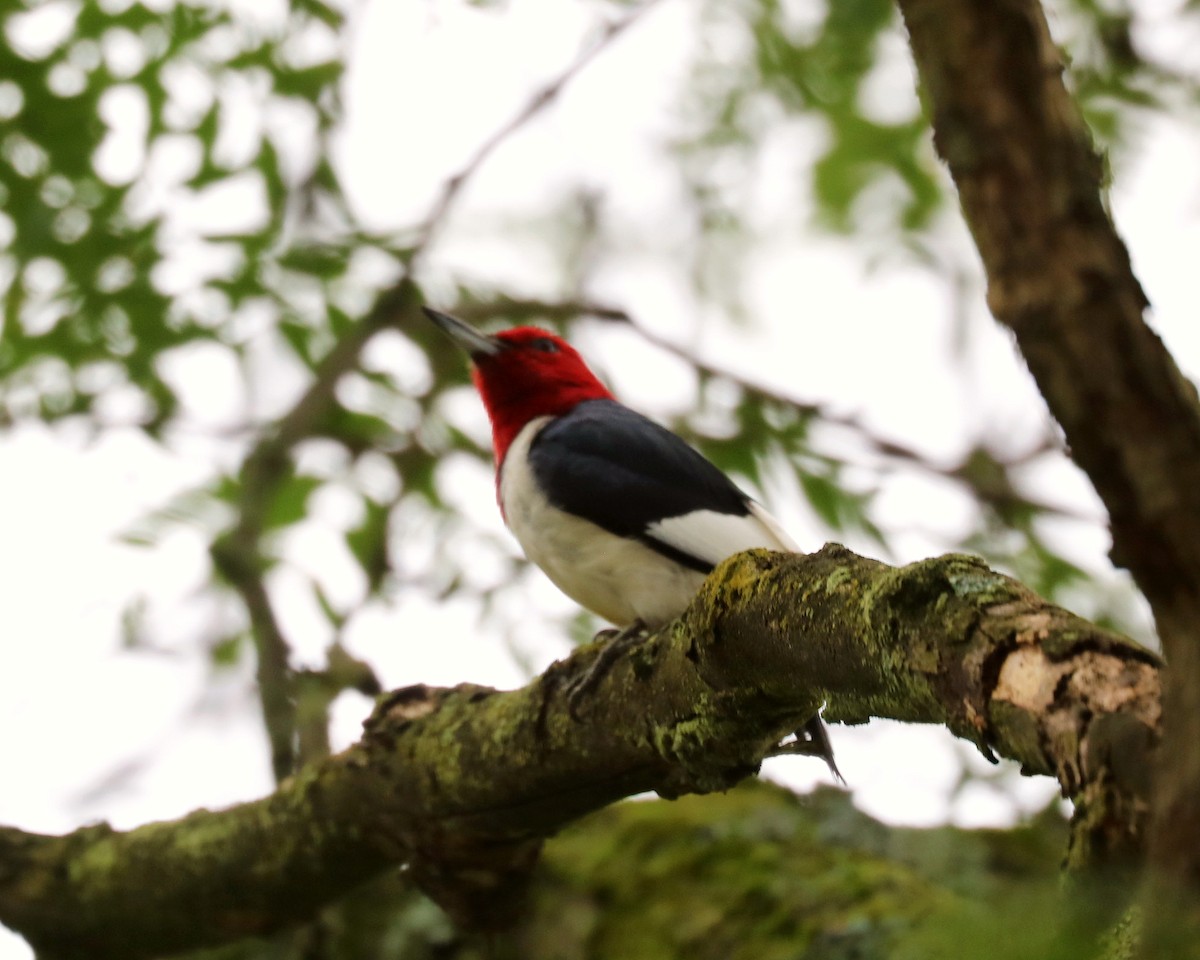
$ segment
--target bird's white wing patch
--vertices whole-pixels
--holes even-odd
[[[763,544],[762,546],[783,551],[800,552],[801,548],[784,529],[780,523],[758,502],[751,500],[748,505],[751,515],[758,519],[774,539],[774,544]]]
[[[758,503],[750,502],[750,515],[742,516],[706,510],[696,511],[654,523],[647,528],[647,534],[665,544],[706,562],[715,564],[740,551],[753,548],[763,548],[787,551],[798,551],[799,547],[773,518]]]

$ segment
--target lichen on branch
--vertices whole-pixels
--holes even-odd
[[[511,921],[544,840],[584,814],[637,792],[656,791],[668,797],[726,789],[749,775],[825,701],[827,719],[859,723],[871,716],[943,724],[988,752],[1017,759],[1028,772],[1052,774],[1088,815],[1076,824],[1075,865],[1082,867],[1139,854],[1148,786],[1144,773],[1158,739],[1158,660],[1139,645],[1051,605],[973,557],[954,555],[893,568],[831,544],[811,555],[748,551],[720,565],[684,616],[638,644],[606,674],[578,717],[568,707],[569,682],[587,670],[599,648],[585,646],[522,689],[505,692],[468,685],[447,689],[409,687],[381,698],[360,743],[289,778],[265,799],[123,832],[93,826],[61,838],[0,831],[0,873],[0,921],[22,933],[42,953],[59,958],[149,957],[265,933],[295,923],[375,873],[399,864],[462,925],[492,929]]]

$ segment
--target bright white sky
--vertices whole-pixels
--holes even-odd
[[[1040,428],[1040,403],[1007,338],[979,311],[965,344],[967,362],[950,373],[952,302],[938,282],[910,269],[867,270],[851,244],[783,227],[774,210],[797,222],[807,207],[789,157],[814,154],[814,145],[790,142],[765,159],[761,182],[747,187],[747,203],[767,223],[780,223],[779,238],[754,259],[744,280],[756,323],[738,331],[698,319],[672,260],[678,197],[657,145],[672,127],[668,110],[692,41],[690,5],[666,0],[579,76],[556,107],[500,148],[467,191],[426,277],[433,296],[458,276],[531,295],[555,296],[554,275],[541,241],[520,225],[548,213],[561,190],[582,181],[603,195],[609,217],[629,235],[629,256],[599,272],[592,295],[629,308],[646,327],[795,394],[857,412],[877,431],[951,461],[975,435],[1010,436],[1015,451]],[[122,545],[114,537],[230,457],[230,448],[196,435],[168,454],[134,434],[116,434],[90,445],[81,437],[28,426],[1,441],[0,566],[8,641],[0,647],[0,768],[10,772],[0,799],[0,823],[56,832],[102,817],[121,827],[261,795],[270,788],[265,746],[255,715],[248,670],[212,681],[194,639],[218,632],[224,615],[194,597],[206,569],[201,536],[180,529],[154,551]],[[345,132],[336,153],[352,197],[372,224],[395,228],[418,220],[445,178],[543,82],[572,60],[596,15],[592,4],[513,0],[500,9],[370,0],[355,19]],[[1122,165],[1112,199],[1116,218],[1155,308],[1154,323],[1187,372],[1200,373],[1200,326],[1196,322],[1192,273],[1200,238],[1200,173],[1195,132],[1158,118]],[[951,747],[943,731],[878,723],[862,729],[833,728],[839,762],[861,806],[875,816],[906,824],[1002,822],[1013,815],[1012,799],[983,785],[951,797],[965,749]],[[349,645],[377,666],[386,684],[479,682],[514,687],[525,679],[503,642],[478,630],[472,607],[429,603],[404,592],[393,610],[360,626]],[[578,342],[626,401],[651,413],[670,413],[690,382],[681,367],[624,332],[586,330]],[[964,522],[967,506],[956,491],[921,480],[890,483],[880,503],[883,525],[898,529],[896,562],[936,553]],[[200,357],[188,371],[198,422],[219,422],[232,377],[217,357]],[[285,576],[274,583],[301,660],[317,659],[323,638],[310,604]],[[466,468],[457,472],[455,497],[472,517],[500,529],[487,474]],[[1094,496],[1074,471],[1043,469],[1044,498],[1100,515]],[[159,652],[121,651],[121,610],[138,593],[153,597],[145,627]],[[1071,523],[1067,548],[1088,569],[1107,570],[1103,530]],[[908,101],[911,82],[902,56],[880,74],[880,110]],[[819,544],[823,533],[799,503],[771,502],[770,506],[802,543]],[[829,779],[817,762],[772,761],[768,772],[801,789]],[[337,705],[337,742],[352,742],[368,703],[348,698]],[[564,647],[532,625],[520,638],[542,667]],[[1023,781],[1020,804],[1035,809],[1055,792],[1050,782]],[[333,536],[316,528],[297,540],[304,557],[322,557]],[[547,583],[532,593],[542,610],[571,609]],[[20,939],[0,933],[0,960],[30,956]],[[965,230],[951,227],[945,239],[975,263]],[[482,414],[472,403],[463,414],[482,431]]]

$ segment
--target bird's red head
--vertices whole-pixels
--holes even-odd
[[[496,463],[499,468],[513,439],[529,421],[542,416],[556,416],[566,413],[582,401],[612,397],[611,393],[591,371],[576,350],[556,334],[534,327],[516,327],[487,337],[454,317],[427,309],[426,314],[469,353],[473,362],[472,377],[480,393],[491,422]]]

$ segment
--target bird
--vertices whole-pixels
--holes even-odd
[[[536,326],[517,326],[487,336],[457,317],[425,307],[424,314],[471,357],[471,375],[490,421],[501,516],[528,558],[566,595],[620,630],[601,632],[610,640],[591,670],[570,693],[572,711],[624,647],[683,613],[714,566],[737,552],[757,547],[797,553],[800,548],[763,506],[742,491],[720,469],[675,433],[619,402],[566,339]],[[820,755],[840,781],[827,734],[818,714],[807,723],[783,752]]]

